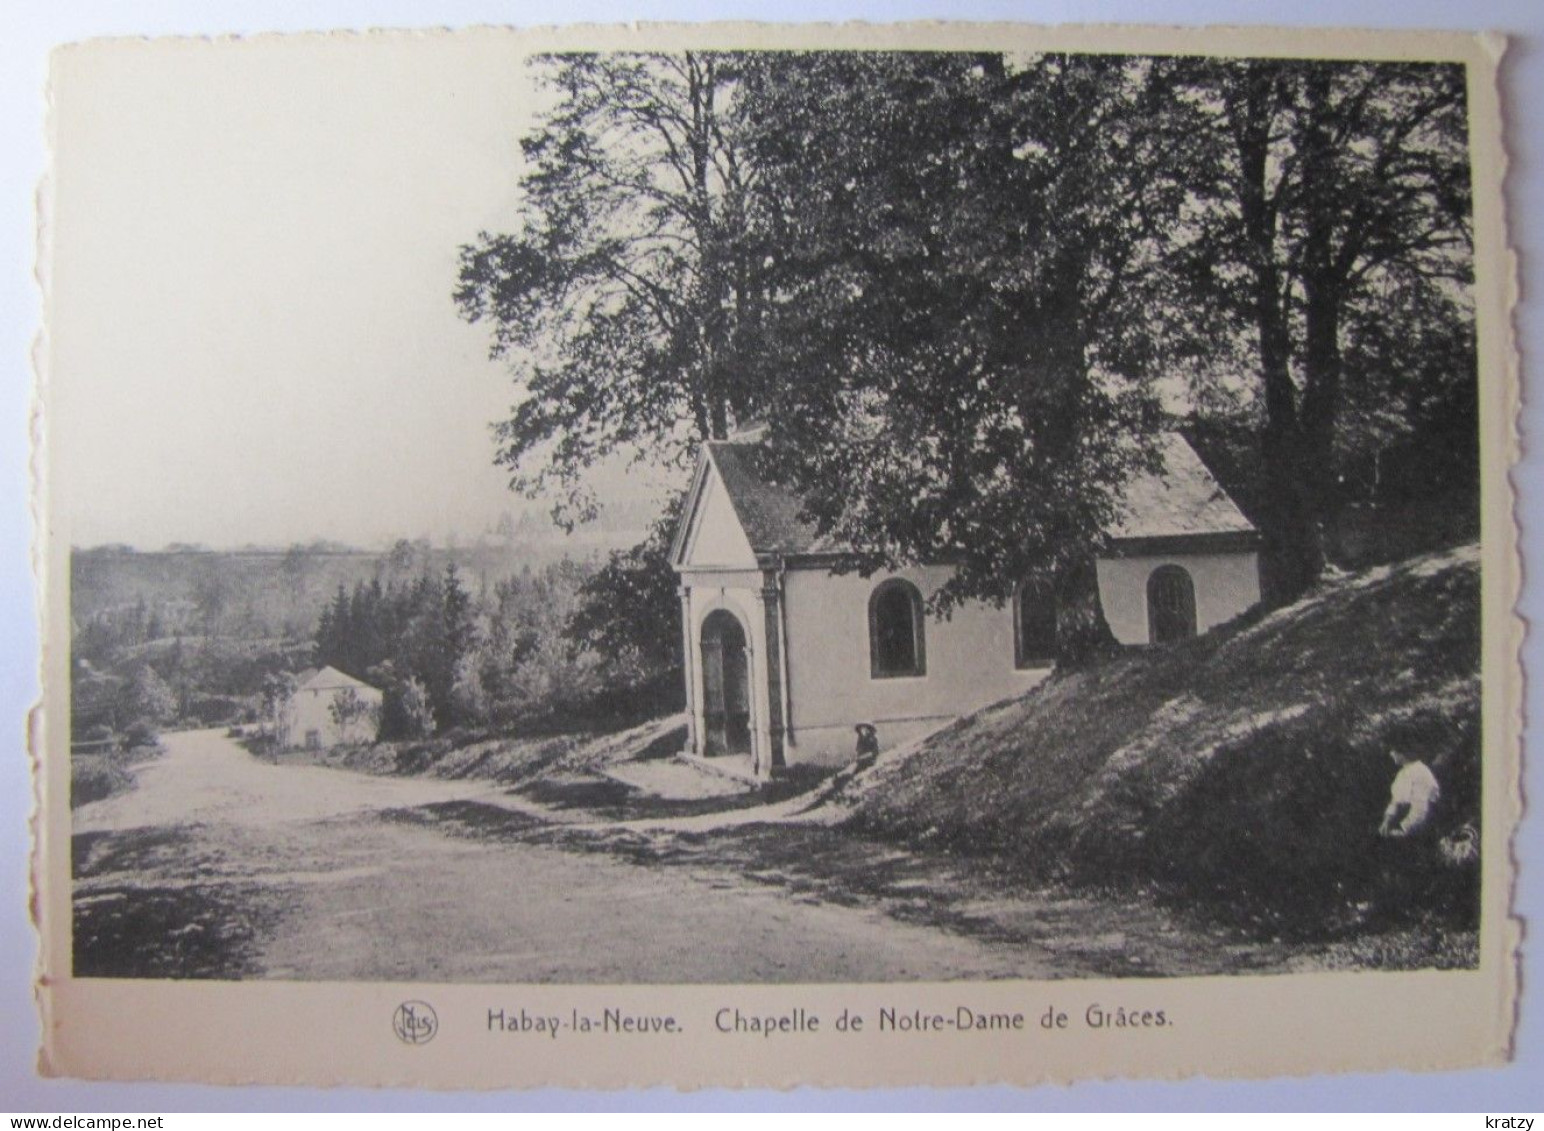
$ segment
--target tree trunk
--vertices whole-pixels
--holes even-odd
[[[1081,559],[1055,579],[1054,588],[1057,615],[1056,632],[1057,663],[1067,667],[1076,667],[1119,650],[1119,646],[1104,615],[1099,594],[1095,559],[1090,556]]]
[[[1341,394],[1340,323],[1344,289],[1334,239],[1333,218],[1341,203],[1337,198],[1334,144],[1328,133],[1330,108],[1328,72],[1318,67],[1309,73],[1304,84],[1306,120],[1303,135],[1303,176],[1309,213],[1303,251],[1303,283],[1305,294],[1305,384],[1301,417],[1303,464],[1311,509],[1320,529],[1331,542],[1335,542],[1339,504],[1339,480],[1334,441]]]
[[[1304,360],[1306,379],[1301,424],[1306,482],[1313,511],[1327,540],[1334,545],[1341,497],[1335,442],[1336,424],[1341,396],[1341,356],[1339,338],[1341,307],[1340,288],[1335,280],[1312,271],[1305,277],[1306,305],[1306,344]]]
[[[1315,581],[1323,566],[1322,553],[1304,479],[1304,453],[1290,366],[1291,346],[1276,241],[1277,210],[1268,188],[1268,161],[1276,95],[1277,68],[1274,64],[1254,63],[1247,70],[1242,95],[1232,107],[1234,135],[1240,157],[1240,202],[1253,278],[1251,300],[1256,318],[1266,417],[1262,438],[1263,590],[1267,603],[1286,604],[1297,598]]]

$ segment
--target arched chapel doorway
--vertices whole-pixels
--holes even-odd
[[[1150,643],[1157,645],[1168,644],[1194,637],[1197,633],[1194,584],[1188,571],[1176,565],[1164,565],[1154,570],[1149,578],[1147,587]]]
[[[749,658],[744,630],[734,614],[723,608],[710,613],[702,622],[701,635],[704,705],[704,753],[709,756],[728,754],[749,754],[751,749],[750,713]]]

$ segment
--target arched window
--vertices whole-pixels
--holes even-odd
[[[1194,637],[1196,633],[1195,593],[1192,580],[1187,570],[1175,565],[1164,565],[1154,570],[1148,579],[1147,590],[1150,644],[1166,644]]]
[[[871,674],[874,679],[925,675],[924,604],[920,592],[909,582],[898,578],[885,581],[874,589],[869,604]]]
[[[1051,666],[1055,660],[1057,644],[1057,611],[1053,596],[1047,588],[1021,583],[1015,590],[1013,604],[1015,652],[1015,663],[1018,668],[1041,668]]]

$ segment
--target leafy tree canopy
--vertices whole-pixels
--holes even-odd
[[[464,317],[490,325],[493,354],[509,359],[519,392],[511,417],[497,424],[498,456],[518,490],[557,490],[571,520],[592,512],[583,471],[618,450],[678,463],[704,440],[756,419],[767,424],[767,471],[806,499],[809,518],[874,566],[936,559],[959,565],[943,599],[1004,596],[1010,580],[1085,576],[1122,481],[1152,458],[1150,441],[1171,412],[1240,409],[1256,436],[1259,512],[1284,598],[1312,580],[1348,466],[1410,421],[1432,382],[1458,392],[1471,388],[1467,155],[1461,69],[1439,65],[957,53],[687,53],[676,55],[564,55],[537,60],[551,103],[522,145],[527,163],[517,228],[463,247],[457,300]],[[1176,395],[1174,376],[1192,378],[1190,396]],[[1422,363],[1435,350],[1455,366]]]
[[[515,489],[562,491],[561,518],[584,519],[594,514],[581,474],[595,461],[619,450],[646,449],[668,459],[684,459],[699,438],[725,435],[733,420],[753,411],[759,365],[753,330],[758,300],[753,260],[744,241],[750,173],[740,157],[731,104],[739,73],[739,56],[687,52],[681,55],[594,54],[540,57],[536,62],[555,101],[540,127],[521,142],[527,166],[518,234],[488,234],[462,249],[460,283],[454,296],[464,317],[492,326],[493,354],[511,359],[521,397],[509,419],[497,424],[498,462],[510,469]]]

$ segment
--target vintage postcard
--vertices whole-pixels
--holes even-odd
[[[34,717],[43,1071],[90,1078],[458,1087],[963,1084],[1471,1067],[1508,1058],[1517,990],[1510,839],[1519,815],[1518,563],[1509,484],[1517,395],[1496,70],[1503,42],[1483,35],[938,25],[583,28],[86,42],[56,52],[50,86],[51,171],[41,193],[37,540],[46,627],[43,705]]]

